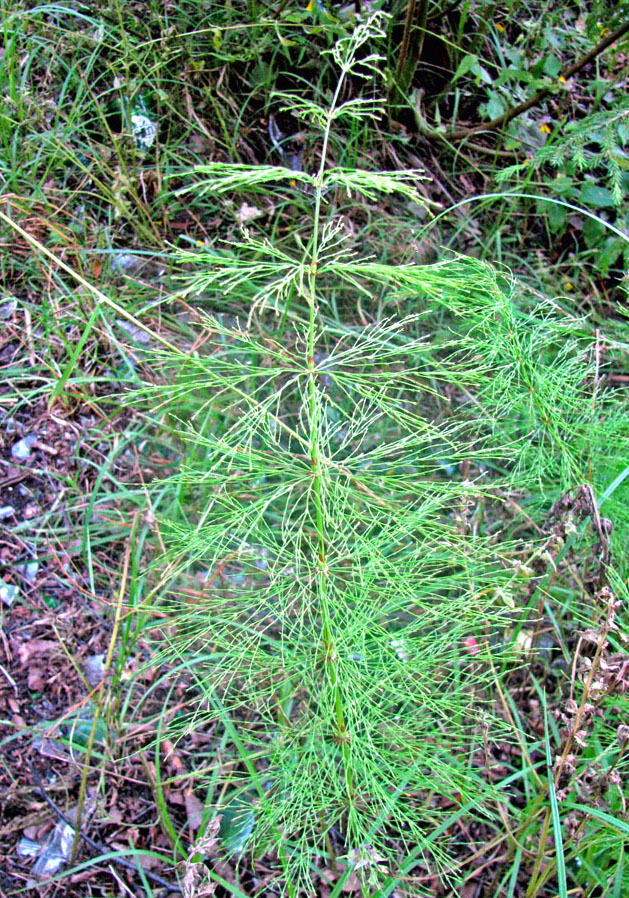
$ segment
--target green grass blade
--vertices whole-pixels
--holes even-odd
[[[598,820],[607,826],[629,836],[629,823],[621,818],[612,815],[596,807],[584,805],[568,801],[566,801],[564,807],[584,813]]]
[[[543,695],[545,726],[545,745],[549,795],[555,846],[557,873],[559,892],[559,898],[567,898],[568,894],[560,814],[552,770],[552,759],[546,697]]]
[[[53,406],[55,401],[62,392],[72,373],[77,363],[79,357],[96,320],[100,314],[100,307],[95,307],[71,356],[63,371],[59,380],[51,392],[48,405],[49,409]]]
[[[629,464],[608,486],[604,491],[599,500],[598,505],[601,506],[629,476]]]

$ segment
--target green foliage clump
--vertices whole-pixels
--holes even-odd
[[[582,225],[583,237],[588,250],[593,250],[597,268],[606,276],[612,268],[628,261],[626,231],[629,218],[624,201],[629,187],[629,158],[626,147],[629,142],[629,104],[623,100],[609,109],[585,115],[581,120],[568,123],[563,132],[538,149],[526,163],[508,167],[497,174],[499,183],[511,177],[524,175],[527,180],[534,170],[545,171],[549,165],[557,171],[553,177],[546,177],[545,186],[552,196],[538,202],[538,213],[548,215],[548,226],[553,234],[562,235],[568,227],[570,214],[585,215]],[[608,186],[603,186],[606,178]]]
[[[527,599],[509,535],[500,536],[514,493],[552,496],[588,477],[589,442],[598,439],[599,404],[592,401],[595,367],[582,323],[545,304],[519,305],[511,275],[477,260],[457,256],[429,266],[385,264],[346,250],[342,223],[325,215],[327,199],[339,190],[371,198],[396,193],[422,203],[413,183],[418,173],[376,173],[326,168],[330,132],[337,121],[378,114],[379,102],[342,100],[346,76],[372,78],[379,60],[368,48],[381,33],[381,18],[375,15],[332,51],[341,76],[328,109],[288,97],[285,103],[323,133],[317,174],[270,166],[205,165],[201,189],[215,193],[261,188],[307,191],[312,205],[312,231],[295,237],[295,250],[245,233],[239,243],[187,253],[187,295],[246,297],[251,306],[247,321],[207,315],[197,352],[155,354],[166,383],[148,391],[180,436],[184,463],[171,485],[172,506],[162,505],[172,590],[164,605],[176,626],[164,629],[164,658],[176,659],[191,672],[197,696],[193,720],[177,723],[180,733],[202,724],[225,731],[229,745],[214,783],[254,798],[255,818],[250,850],[279,853],[289,894],[308,881],[322,855],[341,855],[371,889],[423,853],[447,870],[447,854],[435,844],[441,796],[446,807],[488,802],[492,790],[474,766],[463,761],[500,731],[487,714],[487,690],[506,626]],[[360,325],[343,325],[330,314],[335,302],[376,294],[392,311],[388,318]]]

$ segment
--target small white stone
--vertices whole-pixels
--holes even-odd
[[[11,454],[13,458],[19,461],[25,461],[30,455],[32,446],[36,441],[38,437],[34,434],[29,434],[13,445],[11,449]]]
[[[8,607],[12,606],[19,595],[19,586],[2,582],[0,585],[0,601]]]

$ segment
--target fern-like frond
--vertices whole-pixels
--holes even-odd
[[[325,172],[323,183],[324,189],[328,189],[333,186],[340,186],[347,190],[351,197],[353,191],[369,199],[374,199],[381,194],[399,194],[425,208],[430,206],[418,191],[415,183],[419,180],[423,180],[425,176],[422,170],[411,170],[404,172],[374,172],[334,168]]]
[[[194,182],[177,189],[175,195],[183,195],[193,192],[197,196],[203,196],[207,194],[220,195],[244,189],[251,191],[259,187],[287,182],[292,183],[296,182],[312,186],[313,182],[312,176],[303,171],[295,171],[288,167],[262,165],[253,167],[245,164],[216,163],[196,167],[193,171],[176,173],[169,176],[181,180],[194,175]]]
[[[623,184],[623,172],[629,171],[629,156],[627,152],[629,141],[629,98],[612,108],[588,114],[578,121],[572,121],[567,125],[563,134],[538,149],[525,166],[521,164],[505,168],[497,176],[499,183],[530,169],[531,165],[538,168],[550,163],[555,169],[571,161],[581,173],[600,168],[606,168],[610,188],[615,205],[620,206],[625,196],[626,190]]]
[[[180,254],[187,268],[184,295],[225,293],[261,312],[256,326],[204,316],[194,352],[153,353],[163,381],[146,388],[146,400],[169,428],[180,453],[177,474],[160,484],[160,525],[170,582],[162,607],[173,626],[159,622],[159,657],[185,666],[198,701],[190,716],[173,721],[172,738],[206,725],[230,742],[231,763],[217,772],[217,801],[228,786],[257,793],[252,851],[281,853],[292,889],[309,889],[313,859],[327,853],[332,837],[349,858],[369,847],[383,859],[375,881],[398,872],[403,851],[423,851],[430,864],[447,871],[448,857],[429,837],[440,811],[423,800],[426,794],[490,804],[493,787],[460,758],[482,751],[487,727],[498,737],[502,726],[485,714],[495,656],[503,653],[507,629],[531,595],[513,565],[514,545],[499,532],[514,488],[520,501],[546,502],[585,479],[596,459],[616,479],[618,466],[600,446],[607,433],[622,453],[628,451],[619,418],[610,420],[585,327],[546,303],[522,298],[509,271],[458,255],[427,266],[386,264],[344,248],[342,223],[324,215],[323,192],[335,185],[371,198],[395,193],[418,202],[416,172],[375,174],[326,168],[325,152],[347,72],[372,72],[375,55],[358,61],[357,50],[379,35],[383,19],[375,17],[334,48],[341,75],[330,109],[292,97],[286,103],[323,130],[320,170],[313,179],[312,232],[295,241],[293,251],[243,233],[241,243]],[[413,313],[360,326],[328,321],[323,313],[328,295],[351,302],[358,292],[379,295],[391,311],[402,300]],[[199,190],[232,190],[272,182],[278,169],[214,168]],[[263,314],[267,307],[282,311],[281,318]]]

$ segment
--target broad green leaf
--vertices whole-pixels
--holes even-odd
[[[558,57],[550,55],[545,58],[543,68],[543,73],[553,78],[558,78],[562,68],[561,63]]]
[[[219,836],[230,853],[240,854],[245,850],[254,830],[255,825],[254,796],[248,793],[236,793],[220,810],[221,818],[219,832]]]
[[[479,74],[479,67],[478,56],[471,54],[463,57],[451,81],[454,82],[468,73]]]
[[[607,188],[599,186],[590,181],[586,181],[582,186],[580,191],[582,203],[599,208],[612,208],[615,204],[612,191]]]

